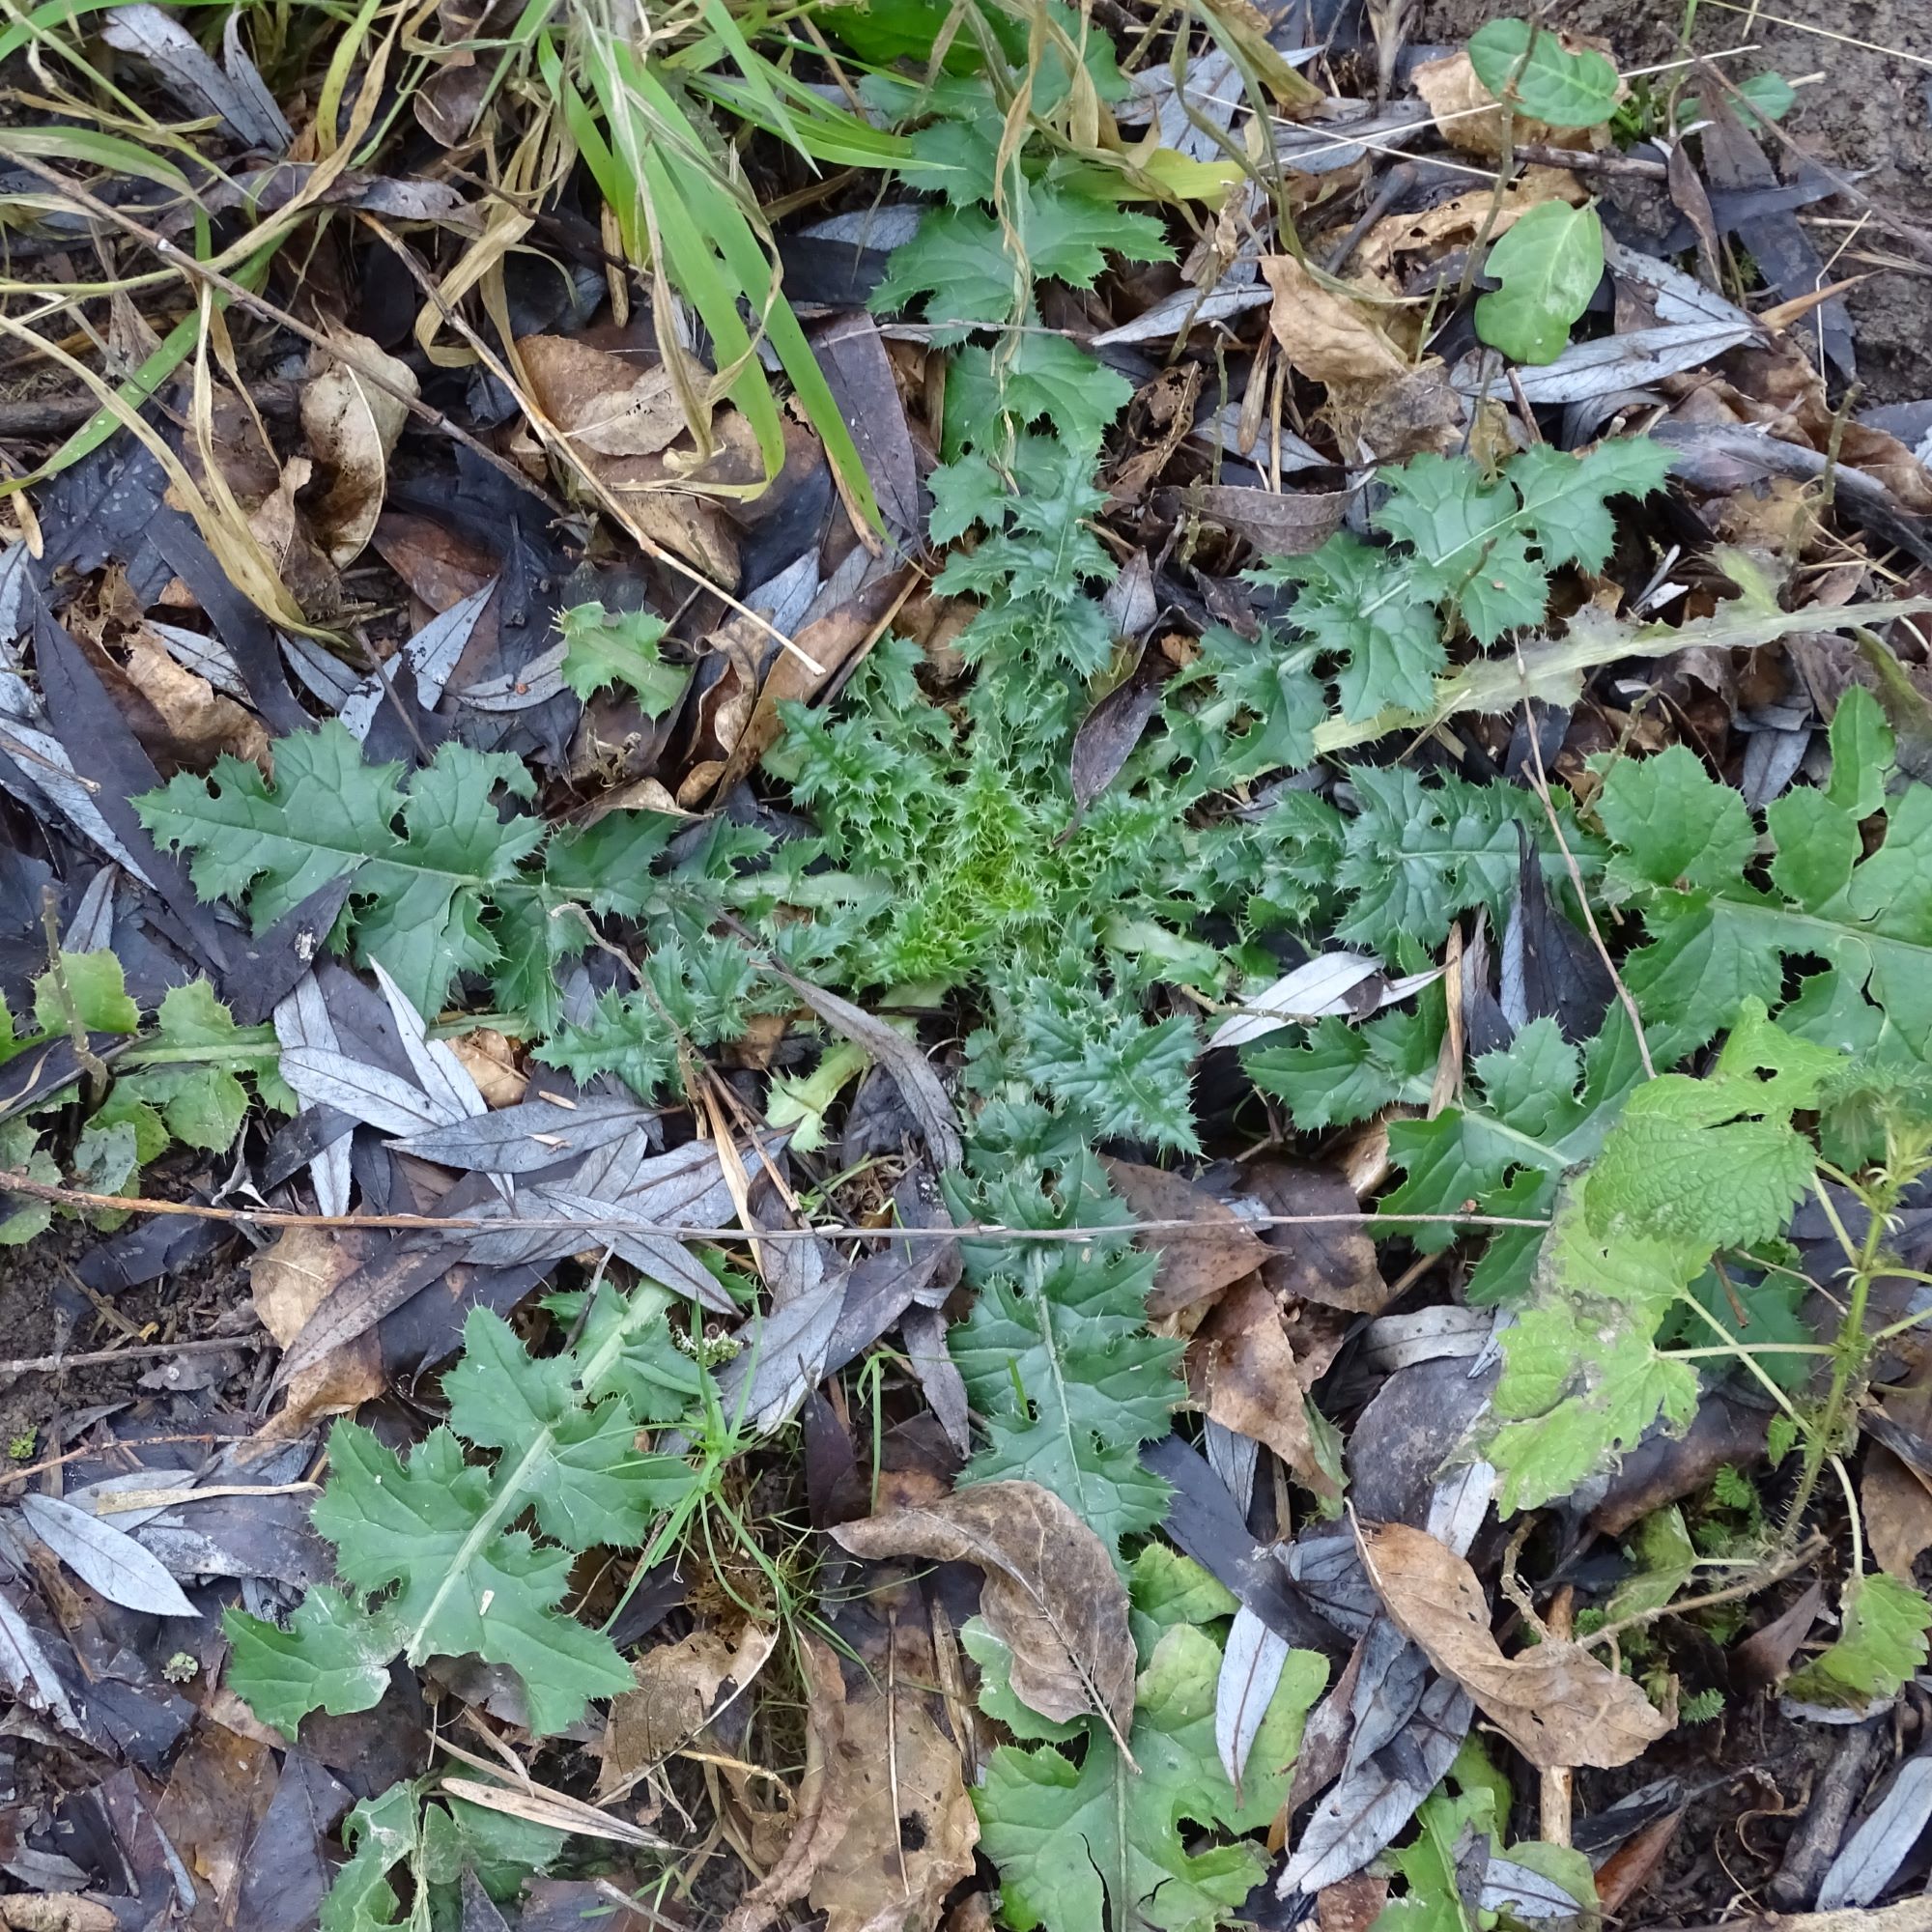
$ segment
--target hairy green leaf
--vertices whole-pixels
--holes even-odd
[[[1501,288],[1479,296],[1474,309],[1479,337],[1516,361],[1527,364],[1551,363],[1566,347],[1571,327],[1585,311],[1605,272],[1602,221],[1592,207],[1575,208],[1556,200],[1530,207],[1490,249],[1485,271],[1499,280]]]

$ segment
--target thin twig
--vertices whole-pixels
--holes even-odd
[[[131,1360],[219,1353],[243,1350],[251,1345],[251,1337],[239,1337],[234,1339],[186,1341],[165,1344],[146,1344],[0,1361],[0,1376],[9,1377],[30,1374],[56,1374],[72,1367],[107,1365]],[[11,1472],[0,1472],[0,1479],[11,1479]]]
[[[242,1226],[329,1228],[483,1235],[516,1231],[579,1231],[589,1234],[604,1228],[688,1240],[743,1241],[750,1237],[743,1228],[641,1221],[614,1210],[609,1216],[476,1218],[403,1214],[329,1216],[269,1208],[242,1208],[98,1193],[38,1181],[19,1172],[0,1170],[0,1194],[13,1193],[69,1208],[208,1220]],[[757,1231],[760,1240],[804,1240],[849,1237],[902,1241],[993,1238],[1051,1242],[1087,1241],[1140,1233],[1223,1237],[1223,1224],[1187,1219],[1155,1219],[1104,1225],[1036,1229],[979,1223],[932,1227],[837,1224]],[[1406,1213],[1361,1211],[1243,1217],[1243,1227],[1343,1225],[1436,1225],[1548,1229],[1549,1218],[1468,1213]]]

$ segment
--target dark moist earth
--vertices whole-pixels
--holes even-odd
[[[1793,80],[1822,76],[1798,90],[1798,102],[1781,125],[1806,151],[1856,184],[1883,208],[1917,225],[1932,227],[1932,0],[1775,0],[1772,13],[1894,52],[1879,52],[1760,16],[1753,22],[1747,8],[1702,0],[1692,35],[1693,49],[1705,55],[1750,44],[1755,50],[1722,62],[1723,71],[1735,79],[1771,69]],[[1828,264],[1841,247],[1833,279],[1869,272],[1870,278],[1847,296],[1856,334],[1862,405],[1900,403],[1932,397],[1932,272],[1917,264],[1889,273],[1869,259],[1903,260],[1895,244],[1869,223],[1863,231],[1814,226],[1808,231]],[[1556,23],[1608,40],[1621,68],[1649,67],[1677,57],[1683,0],[1582,0],[1555,10]],[[1507,8],[1492,0],[1428,0],[1414,37],[1421,43],[1457,43]],[[1794,157],[1775,137],[1765,147],[1782,173]]]

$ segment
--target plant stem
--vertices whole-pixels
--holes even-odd
[[[1874,1342],[1864,1334],[1864,1319],[1872,1278],[1876,1274],[1891,1190],[1888,1185],[1882,1196],[1863,1199],[1868,1223],[1862,1243],[1858,1247],[1846,1315],[1833,1347],[1833,1365],[1829,1390],[1818,1422],[1807,1427],[1804,1463],[1780,1532],[1780,1541],[1787,1548],[1794,1542],[1826,1463],[1844,1426],[1848,1395],[1865,1379]],[[1843,1229],[1822,1184],[1816,1189],[1843,1238]]]

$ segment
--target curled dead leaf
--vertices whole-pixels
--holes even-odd
[[[215,691],[207,679],[178,664],[151,636],[137,633],[128,639],[128,675],[168,732],[167,750],[175,761],[194,771],[207,771],[224,752],[255,763],[267,777],[272,775],[268,734],[259,720],[242,705]]]
[[[810,1889],[809,1904],[827,1915],[825,1932],[891,1932],[934,1926],[947,1891],[973,1871],[980,1824],[966,1785],[959,1749],[937,1717],[937,1700],[918,1688],[935,1681],[932,1647],[923,1630],[890,1629],[886,1657],[846,1691],[843,1741],[851,1756],[856,1794],[844,1831],[819,1866]]]
[[[523,1098],[530,1081],[517,1064],[516,1043],[495,1029],[480,1028],[449,1041],[453,1053],[474,1080],[487,1104],[493,1109],[515,1105]]]
[[[734,1644],[715,1628],[696,1629],[682,1639],[654,1647],[633,1662],[637,1689],[616,1697],[611,1705],[603,1745],[602,1791],[630,1786],[639,1776],[697,1737],[711,1718],[726,1682],[741,1690],[750,1684],[768,1660],[777,1641],[777,1628],[746,1623]]]
[[[716,504],[680,487],[669,459],[673,444],[688,432],[681,413],[667,436],[666,404],[651,371],[640,377],[632,362],[574,339],[537,334],[518,339],[517,354],[533,401],[561,436],[572,462],[618,498],[640,530],[727,585],[738,582],[737,545],[728,521]]]
[[[793,1803],[793,1826],[782,1855],[756,1886],[744,1895],[724,1922],[723,1932],[760,1932],[783,1908],[806,1893],[817,1872],[841,1838],[860,1799],[857,1747],[845,1739],[846,1690],[838,1653],[821,1638],[801,1630],[796,1643],[807,1694],[806,1764]]]
[[[1358,1534],[1365,1564],[1393,1623],[1426,1654],[1436,1669],[1462,1686],[1491,1721],[1539,1769],[1614,1768],[1630,1761],[1672,1728],[1669,1720],[1654,1707],[1634,1681],[1614,1672],[1575,1642],[1550,1636],[1513,1657],[1504,1656],[1492,1631],[1490,1606],[1472,1567],[1436,1539],[1405,1524],[1361,1525]]]
[[[300,420],[314,460],[330,477],[328,491],[313,511],[313,526],[324,552],[339,569],[358,556],[373,535],[386,491],[387,463],[409,414],[405,400],[373,383],[362,368],[318,349],[316,368],[300,393]],[[337,329],[329,340],[413,398],[420,388],[413,371],[364,335]]]
[[[1198,1332],[1188,1350],[1187,1372],[1192,1397],[1210,1418],[1231,1431],[1270,1447],[1303,1486],[1323,1498],[1339,1498],[1341,1487],[1320,1457],[1305,1405],[1302,1377],[1283,1321],[1280,1301],[1256,1272],[1229,1289]]]
[[[985,1573],[980,1612],[1012,1653],[1011,1690],[1029,1708],[1059,1721],[1097,1714],[1123,1745],[1133,1714],[1137,1659],[1128,1625],[1126,1592],[1105,1546],[1082,1519],[1056,1495],[1030,1482],[980,1483],[934,1503],[895,1511],[832,1529],[835,1540],[857,1555],[871,1557],[909,1555],[973,1563]]]
[[[257,1317],[283,1349],[293,1343],[317,1308],[371,1256],[380,1237],[373,1233],[300,1226],[287,1229],[249,1262],[250,1291]],[[259,1439],[284,1439],[302,1431],[315,1416],[350,1412],[386,1388],[377,1332],[370,1327],[290,1378],[286,1406],[259,1431]]]
[[[1261,267],[1275,298],[1270,312],[1270,330],[1292,367],[1311,381],[1343,385],[1388,381],[1405,375],[1409,366],[1366,307],[1323,286],[1300,260],[1290,255],[1263,257]]]

